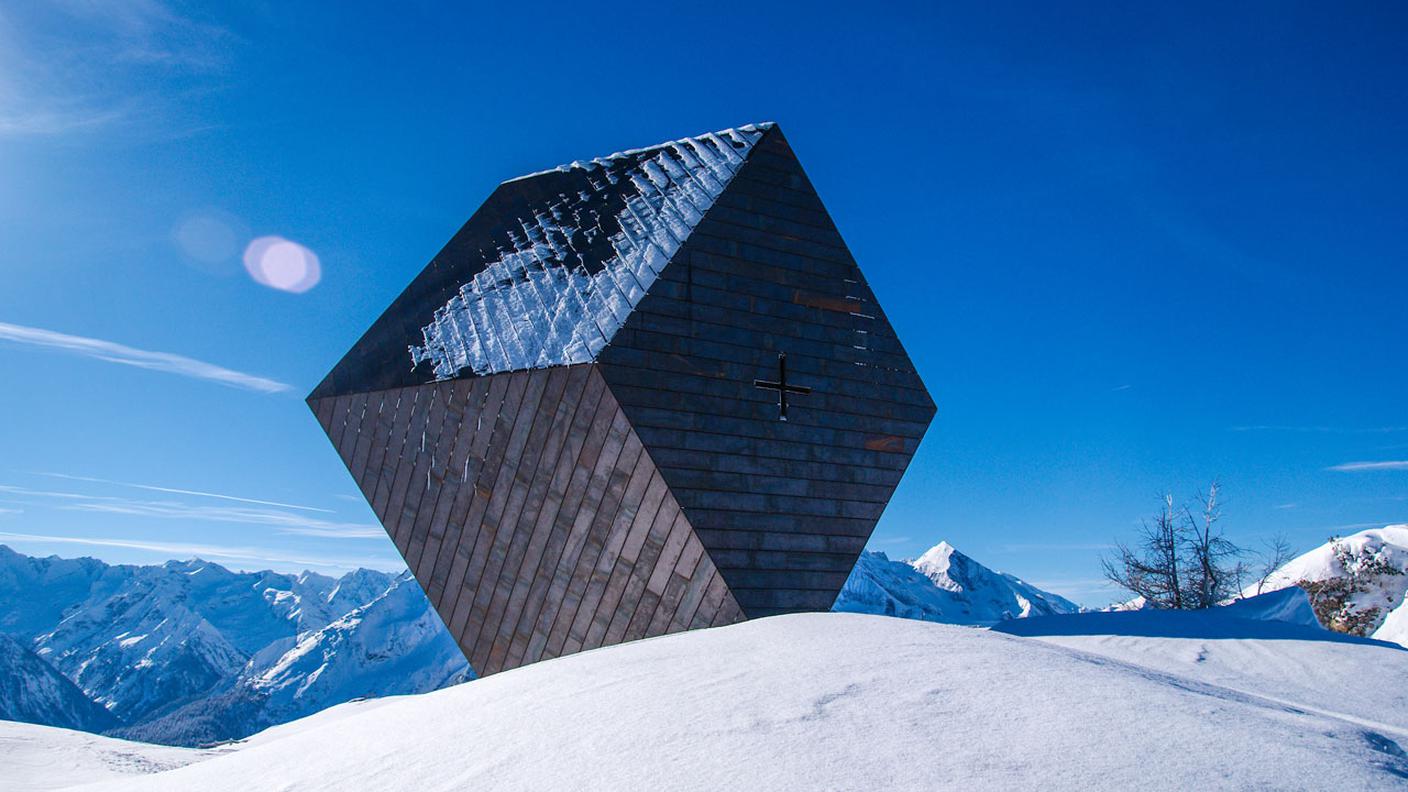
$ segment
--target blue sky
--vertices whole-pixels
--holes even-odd
[[[73,1],[0,10],[0,541],[24,551],[144,562],[198,554],[234,567],[336,570],[362,564],[395,569],[397,556],[301,399],[501,180],[568,161],[762,119],[779,120],[935,397],[940,414],[875,534],[871,547],[906,557],[944,538],[985,563],[1093,605],[1113,596],[1098,583],[1098,554],[1157,507],[1161,491],[1187,496],[1216,477],[1227,494],[1226,527],[1249,545],[1279,531],[1304,550],[1333,534],[1408,519],[1408,266],[1408,52],[1401,9],[1296,5],[992,4],[977,10],[898,4],[790,7],[506,4],[447,11],[430,4],[250,4],[222,13],[159,0]],[[248,275],[239,252],[263,236],[291,240],[318,257],[322,280],[302,293],[269,288]]]

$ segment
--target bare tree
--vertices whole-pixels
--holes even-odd
[[[1191,563],[1188,578],[1189,595],[1184,606],[1193,609],[1208,608],[1238,596],[1242,588],[1242,580],[1246,573],[1246,566],[1240,559],[1246,553],[1225,537],[1219,524],[1221,508],[1218,483],[1214,480],[1206,493],[1196,497],[1200,513],[1195,516],[1189,507],[1184,507],[1184,537]]]
[[[1246,553],[1223,534],[1220,524],[1222,506],[1219,485],[1214,481],[1207,491],[1195,499],[1196,515],[1193,506],[1176,507],[1172,495],[1163,495],[1163,507],[1152,523],[1145,523],[1135,547],[1117,542],[1114,556],[1101,559],[1104,576],[1118,586],[1144,599],[1147,607],[1166,609],[1197,609],[1210,607],[1237,597],[1248,569],[1241,559]]]
[[[1169,609],[1183,609],[1184,586],[1180,576],[1184,564],[1180,557],[1182,533],[1177,521],[1172,495],[1164,495],[1164,509],[1154,519],[1153,523],[1142,523],[1140,539],[1134,549],[1121,542],[1116,542],[1116,558],[1102,558],[1102,566],[1106,579],[1144,599],[1149,607]]]
[[[1255,594],[1260,595],[1271,577],[1294,558],[1293,548],[1283,534],[1279,533],[1265,543],[1265,550],[1259,554],[1261,562],[1258,571]]]

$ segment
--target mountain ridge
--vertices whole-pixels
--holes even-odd
[[[285,675],[282,697],[251,694],[249,684],[280,665],[291,666],[286,656],[323,631],[400,589],[393,613],[372,609],[376,629],[358,630],[364,619],[342,623],[341,635],[362,650],[358,656],[416,657],[424,668],[412,669],[374,662],[355,663],[350,652],[336,664],[346,687],[363,695],[420,692],[464,679],[468,666],[421,592],[407,576],[360,568],[337,578],[316,573],[238,572],[198,558],[151,565],[109,565],[97,559],[34,558],[0,544],[0,629],[18,649],[1,656],[0,673],[27,680],[16,688],[14,710],[39,713],[52,709],[55,723],[75,723],[102,733],[141,734],[144,738],[185,745],[241,738],[259,729],[347,699],[340,690],[318,694],[317,675],[325,668],[297,666]],[[53,679],[45,681],[43,668],[50,668],[107,717],[74,718],[83,707]]]
[[[914,560],[894,561],[881,551],[867,551],[862,554],[833,607],[837,611],[888,615],[929,621],[975,626],[989,626],[1009,619],[1080,612],[1082,607],[1058,595],[1044,591],[1009,574],[996,572],[957,550],[946,541],[941,541]]]
[[[100,732],[114,727],[118,722],[105,708],[90,698],[76,685],[14,638],[0,634],[0,686],[0,719],[48,725],[94,732]]]

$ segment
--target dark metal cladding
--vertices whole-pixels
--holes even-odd
[[[364,495],[479,675],[604,645],[761,616],[830,608],[934,416],[935,406],[779,128],[769,124],[691,139],[504,182],[312,393],[308,403]],[[449,333],[435,362],[416,361],[411,349],[430,340],[448,305],[466,311],[469,341]],[[533,357],[534,329],[546,323],[570,330],[572,321],[599,333],[592,345],[548,346]],[[492,364],[475,366],[461,343],[483,344]],[[541,298],[538,283],[567,292]],[[524,289],[492,304],[498,290]],[[591,314],[610,309],[609,328]]]
[[[744,612],[750,616],[830,608],[934,415],[933,402],[779,128],[773,128],[752,149],[746,162],[599,359],[603,375]],[[787,397],[786,420],[779,420],[779,356],[785,354],[785,382],[802,390]]]

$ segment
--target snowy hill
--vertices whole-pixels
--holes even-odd
[[[162,746],[110,738],[80,731],[23,723],[0,721],[0,767],[4,768],[4,789],[8,792],[36,792],[66,788],[81,784],[158,772],[183,766],[219,754],[219,749],[197,749]]]
[[[37,673],[33,660],[41,661],[104,709],[111,722],[85,721],[95,728],[183,745],[242,737],[267,726],[353,697],[425,691],[462,678],[467,664],[417,586],[391,574],[364,569],[336,578],[311,573],[237,572],[200,560],[170,562],[157,566],[108,565],[94,559],[30,558],[0,544],[0,632],[8,633],[22,652],[0,653],[0,673],[7,677]],[[72,725],[73,704],[46,717],[41,710],[31,710],[31,719],[54,725]],[[322,663],[305,662],[310,653],[326,657]]]
[[[1057,595],[1043,591],[1010,575],[995,572],[956,550],[946,542],[942,542],[912,561],[892,561],[882,552],[864,552],[843,588],[833,609],[845,612],[881,614],[930,621],[970,625],[991,625],[1008,619],[1078,612],[1080,607]]]
[[[1328,542],[1292,560],[1269,578],[1263,590],[1269,591],[1296,585],[1303,581],[1324,584],[1322,597],[1343,599],[1343,607],[1334,610],[1338,616],[1358,617],[1364,624],[1363,634],[1408,647],[1408,525],[1391,525],[1383,528],[1362,531],[1335,542]]]
[[[621,645],[552,660],[428,694],[341,705],[222,750],[185,753],[186,768],[101,783],[102,790],[397,789],[593,790],[1034,789],[1403,789],[1408,766],[1408,653],[1391,645],[1350,639],[1300,624],[1270,621],[1256,628],[1257,636],[1226,640],[1189,637],[1245,628],[1250,614],[1196,613],[1177,631],[1149,628],[1144,636],[1107,635],[1108,616],[1124,617],[1126,627],[1167,614],[1144,612],[1047,617],[1030,621],[1090,622],[1090,628],[1033,638],[917,621],[838,613],[781,616]],[[85,748],[46,736],[23,739],[34,726],[0,730],[0,764],[14,766],[10,753],[32,765],[38,751],[65,752],[64,763],[95,778],[113,777]]]

